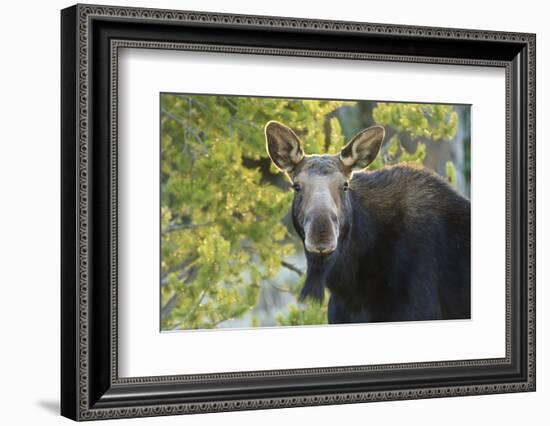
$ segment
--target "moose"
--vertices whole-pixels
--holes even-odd
[[[329,324],[457,319],[470,319],[470,202],[456,191],[442,178],[430,171],[405,165],[388,166],[372,171],[363,170],[378,156],[385,134],[384,127],[376,125],[359,132],[335,155],[307,155],[303,152],[299,138],[292,129],[276,121],[269,121],[265,127],[267,151],[274,165],[287,175],[294,191],[291,212],[294,227],[303,242],[308,269],[299,299],[311,298],[322,303],[326,287],[329,291],[328,320]]]

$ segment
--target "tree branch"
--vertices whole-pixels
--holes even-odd
[[[195,313],[200,306],[202,302],[203,301],[207,291],[205,288],[201,293],[198,301],[191,310],[185,317],[183,320],[179,321],[176,325],[171,328],[171,330],[175,330],[180,328],[184,323],[186,321]]]
[[[178,123],[179,124],[195,138],[199,143],[205,152],[206,151],[207,151],[206,145],[200,136],[194,130],[175,115],[163,108],[161,108],[161,112]]]
[[[161,312],[161,320],[163,320],[170,315],[173,310],[177,305],[178,294],[176,291],[169,299],[163,307],[162,305]]]
[[[235,111],[239,110],[238,109],[237,105],[236,105],[231,101],[230,101],[228,97],[224,96],[222,99]]]
[[[173,310],[177,307],[178,291],[176,291],[169,299],[161,309],[161,320],[163,320],[171,314]],[[182,284],[186,285],[193,281],[196,277],[200,268],[196,266],[190,266],[187,270],[183,271],[178,275],[177,280],[183,280]],[[168,281],[166,277],[166,283],[162,282],[161,281],[161,285],[165,285]]]
[[[162,231],[163,234],[167,234],[176,231],[186,229],[191,229],[199,227],[207,226],[211,225],[215,223],[214,221],[208,221],[210,222],[206,222],[197,224],[192,223],[182,224],[170,224],[164,229]]]
[[[193,98],[193,99],[187,96],[176,94],[175,96],[187,102],[192,101],[194,105],[195,104],[198,105],[203,108],[208,108],[208,106],[202,102],[201,102],[195,98]]]
[[[275,289],[281,292],[284,292],[292,294],[292,292],[289,288],[281,287],[276,284],[270,280],[266,280],[269,285]]]
[[[186,268],[198,258],[195,256],[189,256],[181,262],[175,265],[174,265],[167,270],[161,274],[161,279],[165,279],[168,274],[178,271],[178,270]]]
[[[286,261],[282,261],[281,264],[284,267],[294,272],[299,276],[305,275],[304,274],[304,273],[301,269],[290,263]]]

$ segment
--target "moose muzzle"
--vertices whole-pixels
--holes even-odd
[[[328,255],[336,250],[339,231],[338,220],[336,215],[329,214],[325,213],[320,215],[312,215],[307,218],[304,225],[305,241],[305,247],[308,252],[318,255]]]

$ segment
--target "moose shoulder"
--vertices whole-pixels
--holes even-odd
[[[373,126],[359,133],[336,155],[305,155],[297,136],[289,127],[271,120],[265,127],[267,150],[274,164],[288,175],[295,193],[292,204],[292,217],[295,229],[303,241],[307,262],[307,274],[300,297],[322,300],[325,287],[330,291],[328,323],[379,322],[470,318],[470,202],[459,194],[442,179],[430,172],[405,166],[394,166],[371,171],[363,171],[378,155],[384,136],[383,126]]]

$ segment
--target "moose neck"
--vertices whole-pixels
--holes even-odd
[[[301,294],[301,300],[307,296],[322,302],[325,287],[338,294],[345,294],[352,291],[357,282],[356,278],[361,264],[368,258],[376,235],[369,231],[376,229],[372,224],[372,219],[367,214],[355,195],[350,190],[350,208],[347,214],[348,225],[346,231],[341,233],[336,250],[327,258],[320,258],[306,252],[307,266],[307,274]]]

